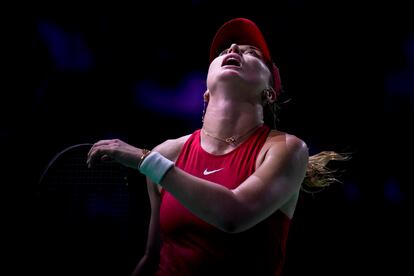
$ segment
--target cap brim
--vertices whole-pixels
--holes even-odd
[[[271,61],[269,49],[267,44],[262,33],[255,23],[247,19],[243,18],[236,18],[229,21],[222,25],[216,33],[213,39],[210,50],[210,62],[216,58],[222,51],[230,47],[233,42],[240,45],[250,45],[255,47],[259,49],[262,53],[266,61]]]

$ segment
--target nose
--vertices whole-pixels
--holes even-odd
[[[241,52],[239,46],[237,44],[233,43],[228,50],[228,53],[235,53],[240,54]]]

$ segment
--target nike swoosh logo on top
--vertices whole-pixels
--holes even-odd
[[[208,171],[208,169],[205,169],[203,173],[204,175],[208,175],[222,170],[225,168],[219,168],[221,169],[211,170],[213,171]]]

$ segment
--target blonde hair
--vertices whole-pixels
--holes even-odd
[[[305,177],[302,183],[301,189],[305,192],[312,193],[319,191],[329,186],[333,183],[337,182],[341,183],[337,176],[338,176],[338,170],[328,167],[328,163],[331,161],[345,161],[351,158],[351,153],[338,153],[334,151],[323,151],[311,156],[310,155]]]

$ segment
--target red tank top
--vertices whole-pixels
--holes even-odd
[[[191,213],[168,192],[163,192],[160,213],[160,223],[163,242],[157,276],[186,276],[215,275],[280,275],[282,270],[285,257],[285,246],[287,238],[290,220],[283,212],[277,211],[261,222],[247,230],[240,233],[226,233],[203,221]],[[214,155],[207,152],[200,146],[200,130],[195,131],[185,143],[177,159],[176,166],[193,175],[222,185],[230,189],[234,189],[255,171],[256,159],[269,133],[270,128],[264,125],[259,128],[246,140],[235,149],[228,153],[221,155]]]

